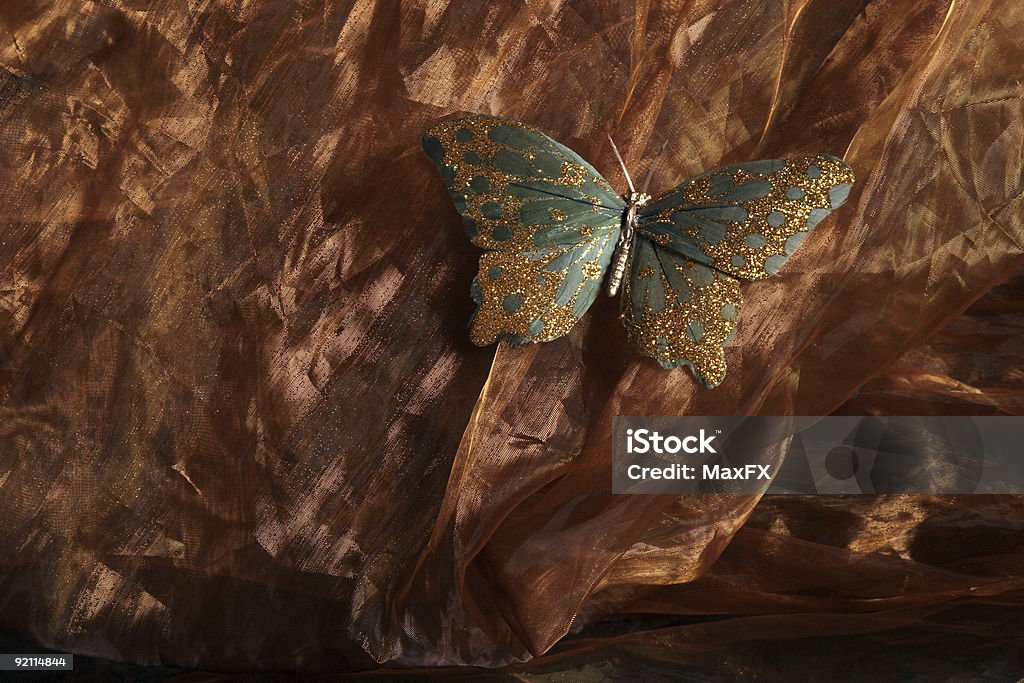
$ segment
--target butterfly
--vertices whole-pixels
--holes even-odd
[[[745,162],[712,170],[685,181],[656,199],[631,187],[628,194],[620,195],[586,160],[533,127],[507,118],[475,115],[442,121],[423,136],[423,149],[439,170],[472,242],[484,250],[470,291],[477,308],[470,325],[472,342],[482,346],[504,340],[513,345],[554,340],[568,333],[604,289],[613,296],[621,290],[621,317],[633,346],[668,369],[687,365],[706,387],[718,386],[726,375],[724,346],[734,338],[741,304],[740,282],[774,276],[812,228],[846,200],[854,180],[853,171],[839,158],[824,154]]]

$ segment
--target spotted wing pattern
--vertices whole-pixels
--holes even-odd
[[[513,345],[554,339],[566,333],[585,313],[601,291],[601,283],[614,251],[617,235],[604,233],[582,244],[540,251],[525,252],[511,251],[488,251],[481,258],[479,272],[472,285],[472,296],[478,307],[471,323],[471,340],[478,345],[486,345],[500,339]]]
[[[724,346],[733,338],[742,301],[737,279],[670,251],[658,248],[647,236],[639,235],[635,240],[623,287],[622,302],[622,317],[630,339],[640,352],[656,359],[665,369],[687,365],[705,386],[714,387],[723,380],[726,372]]]
[[[852,170],[841,160],[831,155],[819,154],[743,163],[713,170],[686,181],[655,201],[642,208],[638,218],[638,232],[647,236],[659,246],[741,279],[756,280],[775,275],[815,225],[845,201],[854,180]]]
[[[471,325],[472,342],[484,346],[500,339],[514,344],[548,341],[566,334],[596,298],[620,232],[624,203],[597,171],[579,156],[532,127],[507,119],[479,115],[443,121],[424,135],[422,148],[437,166],[473,243],[488,251],[481,257],[479,271],[471,290],[478,307]]]
[[[706,386],[715,386],[724,379],[726,369],[723,346],[733,338],[740,303],[739,280],[756,280],[775,275],[813,227],[846,199],[853,182],[853,171],[841,160],[826,154],[745,163],[713,170],[685,182],[640,210],[622,310],[628,334],[641,353],[654,357],[664,367],[687,365]]]

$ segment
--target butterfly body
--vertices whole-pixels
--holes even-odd
[[[633,192],[623,197],[628,202],[623,216],[620,236],[613,257],[613,263],[607,279],[607,292],[609,296],[616,296],[620,287],[628,264],[636,229],[636,222],[639,209],[650,201],[651,197],[645,193]]]
[[[653,199],[642,193],[618,194],[588,162],[536,129],[509,119],[479,115],[443,121],[425,134],[422,147],[441,173],[472,242],[485,250],[470,292],[478,307],[471,323],[471,340],[480,346],[503,340],[514,345],[552,340],[566,334],[602,291],[621,296],[621,317],[633,345],[668,369],[686,364],[706,386],[716,386],[725,376],[724,346],[733,338],[741,304],[740,281],[761,279],[776,274],[810,229],[844,201],[854,179],[851,169],[838,158],[827,155],[808,155],[738,164],[708,171]]]

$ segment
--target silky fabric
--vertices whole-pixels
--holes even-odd
[[[1019,616],[1024,587],[1024,505],[1018,496],[804,498],[617,496],[610,493],[610,426],[613,415],[826,414],[1019,414],[1024,411],[1024,218],[1024,5],[1014,0],[914,0],[478,1],[228,2],[22,0],[0,4],[0,218],[0,629],[46,647],[130,663],[234,671],[336,671],[474,665],[547,676],[571,670],[583,677],[688,669],[726,678],[762,671],[812,677],[834,663],[837,679],[858,663],[877,668],[875,680],[936,668],[952,651],[962,675],[1015,670],[1006,658],[1024,644]],[[615,138],[634,177],[643,177],[664,145],[650,184],[654,195],[716,165],[803,152],[842,155],[858,176],[848,202],[815,229],[778,277],[743,285],[744,305],[725,383],[712,391],[635,353],[625,340],[616,302],[603,296],[569,336],[539,346],[478,348],[469,343],[470,285],[479,258],[418,140],[439,118],[460,111],[508,116],[536,126],[587,158],[616,188],[626,189],[606,135]]]

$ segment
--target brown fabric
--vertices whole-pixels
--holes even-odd
[[[920,652],[978,648],[1022,644],[1004,611],[1022,601],[1024,511],[1019,498],[775,500],[611,496],[608,470],[610,417],[621,414],[1022,413],[1022,275],[1006,281],[1024,262],[1023,5],[1013,0],[701,0],[697,2],[180,2],[25,0],[0,4],[0,137],[5,158],[0,170],[0,625],[53,648],[132,662],[241,670],[330,670],[447,664],[505,665],[541,656],[569,632],[590,628],[526,667],[601,667],[595,656],[739,674],[779,647],[818,634],[882,640],[899,627]],[[779,277],[744,287],[745,307],[723,387],[700,389],[685,370],[666,372],[627,347],[614,302],[603,299],[567,339],[521,349],[473,347],[468,341],[469,289],[477,258],[418,139],[441,116],[457,111],[501,114],[535,124],[585,156],[617,186],[624,185],[604,134],[611,131],[638,176],[667,141],[652,187],[660,190],[716,164],[814,150],[843,155],[859,177],[849,202],[815,231]],[[717,621],[606,635],[595,624],[637,615],[714,616]]]

